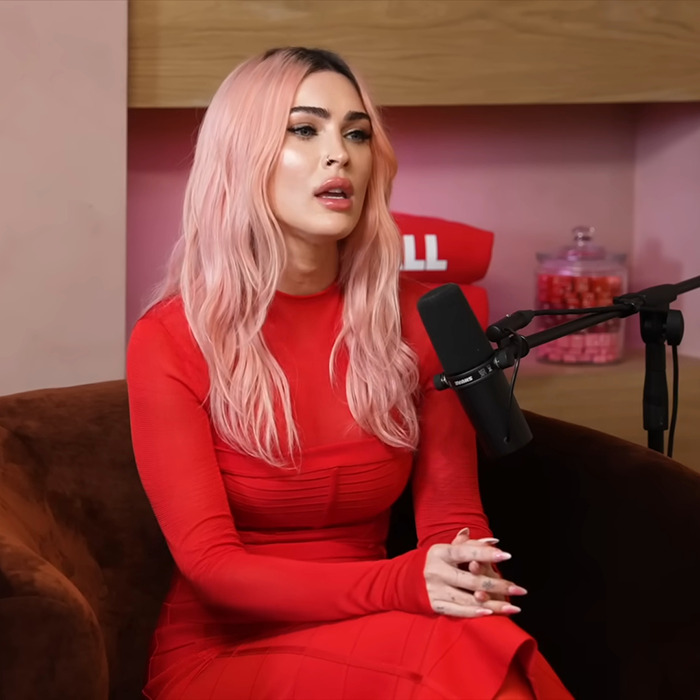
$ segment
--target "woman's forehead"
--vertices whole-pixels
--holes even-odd
[[[355,87],[349,79],[338,73],[329,71],[313,72],[304,78],[297,91],[292,108],[309,107],[326,110],[332,118],[341,118],[349,112],[366,112],[365,108],[362,100]]]

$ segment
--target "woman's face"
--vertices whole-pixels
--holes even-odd
[[[301,238],[313,244],[341,240],[353,231],[361,215],[372,166],[371,137],[371,123],[358,92],[347,78],[335,72],[325,71],[311,74],[301,83],[289,114],[285,139],[272,173],[270,191],[272,210],[286,236]]]

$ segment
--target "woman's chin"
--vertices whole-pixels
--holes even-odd
[[[330,222],[309,228],[305,237],[317,239],[321,241],[328,240],[339,241],[348,237],[356,227],[357,222],[353,220],[351,221],[347,220],[344,222]]]

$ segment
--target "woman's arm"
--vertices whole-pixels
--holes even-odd
[[[431,611],[423,578],[426,550],[414,551],[391,560],[341,563],[308,562],[248,553],[238,536],[217,462],[209,417],[202,405],[203,398],[192,387],[194,352],[182,347],[159,319],[148,315],[135,326],[128,349],[127,370],[133,445],[141,480],[179,570],[206,603],[235,613],[236,619],[299,622],[336,620],[387,610],[427,613]]]
[[[421,439],[412,477],[413,499],[419,548],[429,548],[425,572],[429,595],[434,610],[444,614],[468,617],[494,613],[513,614],[520,610],[509,603],[506,596],[526,594],[525,590],[509,581],[502,580],[496,568],[497,563],[511,556],[497,549],[480,499],[475,431],[453,390],[436,391],[432,378],[443,371],[425,331],[413,312],[415,298],[408,306],[407,316],[412,342],[420,361],[421,393],[420,415]]]
[[[434,351],[424,345],[420,354],[422,365],[421,369],[420,442],[412,480],[413,496],[419,547],[424,547],[436,543],[450,543],[462,528],[469,527],[472,540],[492,536],[480,497],[477,463],[476,437],[474,429],[463,409],[455,392],[451,390],[437,391],[433,383],[433,376],[442,371]]]

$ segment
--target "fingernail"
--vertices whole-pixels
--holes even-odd
[[[505,605],[502,609],[502,612],[515,614],[521,612],[521,608],[518,607],[510,604],[507,604],[509,605]]]
[[[500,552],[495,555],[494,560],[497,561],[504,561],[508,560],[512,558],[512,554],[505,552]]]
[[[462,529],[457,533],[457,536],[464,535],[466,535],[468,538],[470,533],[470,528],[466,527]]]
[[[513,595],[525,595],[529,592],[528,591],[522,587],[515,585],[513,585],[508,587],[508,594]]]
[[[499,543],[500,540],[496,538],[490,537],[486,537],[478,540],[477,541],[487,544],[495,544]]]
[[[489,615],[493,614],[493,610],[486,608],[481,608],[476,611],[478,615]]]

